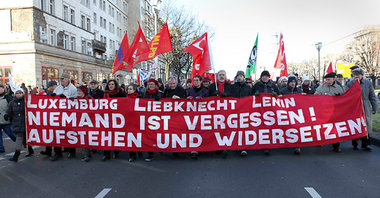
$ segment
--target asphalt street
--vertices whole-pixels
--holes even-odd
[[[7,160],[12,154],[14,144],[7,138],[5,144],[7,151],[0,155],[0,197],[52,197],[56,198],[83,197],[196,197],[287,197],[295,198],[300,197],[345,197],[361,198],[366,197],[380,197],[380,148],[374,146],[372,153],[361,150],[354,152],[349,141],[342,144],[343,153],[335,153],[331,151],[331,145],[303,148],[300,156],[293,155],[293,149],[273,149],[270,156],[266,156],[259,150],[249,151],[247,157],[243,158],[235,151],[230,151],[227,159],[223,159],[214,153],[203,153],[198,160],[192,160],[188,154],[181,154],[179,158],[167,153],[160,154],[156,153],[155,161],[149,162],[139,159],[133,163],[128,162],[128,152],[122,152],[120,159],[102,162],[100,152],[94,154],[92,160],[87,163],[79,160],[84,154],[83,149],[78,149],[77,159],[67,159],[67,153],[62,160],[52,162],[46,157],[39,154],[42,148],[36,148],[36,154],[26,159],[23,153],[18,164]]]

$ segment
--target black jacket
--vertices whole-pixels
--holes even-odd
[[[12,121],[12,131],[15,133],[24,133],[26,132],[25,121],[25,100],[23,96],[21,99],[17,99],[16,96],[8,105],[7,115],[8,119],[11,119]]]
[[[162,99],[162,95],[163,95],[161,91],[160,93],[159,89],[155,94],[151,94],[147,91],[145,91],[144,95],[143,93],[143,98],[150,99],[154,99],[158,101],[161,97]]]
[[[165,89],[164,94],[164,98],[170,98],[174,96],[175,95],[179,96],[181,98],[185,98],[186,96],[186,92],[184,88],[180,86],[176,85],[178,86],[174,89],[170,89],[169,87]]]
[[[95,99],[100,99],[104,97],[104,91],[103,91],[98,88],[96,88],[93,92],[90,88],[89,91],[90,92],[88,92],[91,97]]]
[[[252,91],[255,95],[258,91],[258,93],[271,93],[276,92],[274,93],[280,94],[280,92],[276,84],[271,81],[271,80],[266,83],[265,83],[260,80],[259,82],[255,83],[255,84],[252,89]]]
[[[233,86],[232,84],[233,90],[233,97],[240,98],[253,95],[252,90],[252,88],[243,81],[244,82],[236,82]]]
[[[284,86],[281,90],[281,94],[285,95],[296,94],[301,94],[302,92],[302,91],[299,87],[295,87],[293,90],[291,87],[287,86],[285,88]]]
[[[233,96],[233,88],[231,84],[226,81],[225,80],[224,86],[224,90],[225,96]],[[208,92],[209,90],[209,96],[217,96],[220,91],[219,89],[217,93],[216,87],[216,83],[212,83],[209,87]]]

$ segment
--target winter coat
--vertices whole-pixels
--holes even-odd
[[[196,88],[194,85],[193,87],[189,89],[188,94],[187,96],[191,96],[195,98],[196,97],[201,97],[203,98],[208,97],[208,89],[204,88],[206,87],[201,86],[200,88]]]
[[[9,102],[13,101],[12,100],[12,97],[4,93],[2,94],[4,95],[0,95],[0,125],[5,125],[10,124],[10,123],[9,119],[8,121],[4,119],[4,116],[7,112]]]
[[[153,99],[158,100],[161,98],[162,98],[163,95],[161,91],[160,93],[159,89],[155,94],[151,94],[147,91],[143,94],[143,98],[149,99]]]
[[[232,96],[233,94],[233,88],[231,84],[226,81],[225,80],[224,87],[224,92],[226,96]],[[216,90],[217,84],[216,86],[216,82],[211,84],[210,85],[208,90],[209,92],[209,96],[215,96],[219,95],[216,93],[220,92],[220,90]]]
[[[303,93],[310,94],[314,94],[315,90],[314,87],[309,85],[307,88],[306,86],[307,90],[308,91],[304,91],[303,89],[303,85],[300,85],[299,87]]]
[[[338,96],[344,94],[345,91],[344,90],[341,86],[334,82],[334,84],[330,86],[324,83],[321,84],[316,90],[314,94],[317,95],[325,95]]]
[[[240,98],[253,95],[252,90],[252,88],[243,81],[241,82],[237,82],[233,85],[232,86],[233,93],[232,96],[238,98]]]
[[[121,88],[120,90],[119,88],[119,92],[115,94],[109,94],[109,98],[113,98],[126,97],[125,91],[124,93]]]
[[[278,94],[279,96],[280,92],[276,84],[272,81],[271,80],[266,83],[260,80],[259,82],[255,83],[255,84],[252,89],[253,89],[252,92],[253,94],[260,93],[272,93],[274,92]]]
[[[372,131],[372,113],[373,111],[377,111],[377,105],[376,96],[372,84],[369,80],[365,79],[363,79],[360,81],[360,85],[362,89],[362,96],[363,106],[367,123],[367,129],[368,133],[371,133]],[[355,79],[351,80],[346,84],[346,89],[348,89],[355,83]]]
[[[77,96],[77,89],[73,84],[69,83],[69,85],[65,87],[61,85],[57,86],[55,90],[54,89],[54,93],[57,95],[61,95],[62,94],[66,96],[66,98],[77,98],[78,94]]]
[[[175,95],[181,98],[185,98],[186,96],[186,92],[184,88],[180,86],[176,85],[178,86],[174,89],[166,88],[164,92],[164,96],[162,97],[166,98],[170,98],[174,96]]]
[[[103,91],[98,88],[94,89],[96,90],[91,90],[90,88],[88,92],[91,97],[95,99],[100,99],[104,97],[104,91]]]
[[[284,87],[281,89],[281,94],[284,95],[297,94],[301,94],[302,92],[302,91],[299,87],[295,87],[294,89],[288,86]]]
[[[21,99],[17,99],[16,97],[9,103],[8,107],[7,112],[8,119],[12,120],[12,131],[15,133],[25,133],[26,129],[25,122],[25,100],[23,96]]]

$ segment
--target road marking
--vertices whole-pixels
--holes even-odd
[[[313,187],[304,187],[305,190],[310,194],[312,198],[322,198],[318,193]]]
[[[112,190],[112,188],[104,188],[99,194],[94,197],[97,198],[103,198],[108,192]]]
[[[11,156],[12,156],[16,153],[14,152],[10,153],[4,155],[8,157]],[[27,152],[25,151],[21,151],[20,154]]]
[[[7,158],[0,157],[0,160],[3,160]]]

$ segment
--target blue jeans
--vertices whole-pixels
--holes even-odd
[[[0,125],[0,151],[4,151],[3,140],[3,134],[1,130],[3,130],[12,140],[13,141],[15,142],[16,141],[16,137],[14,133],[12,132],[11,128],[11,124],[7,124],[5,125]]]

